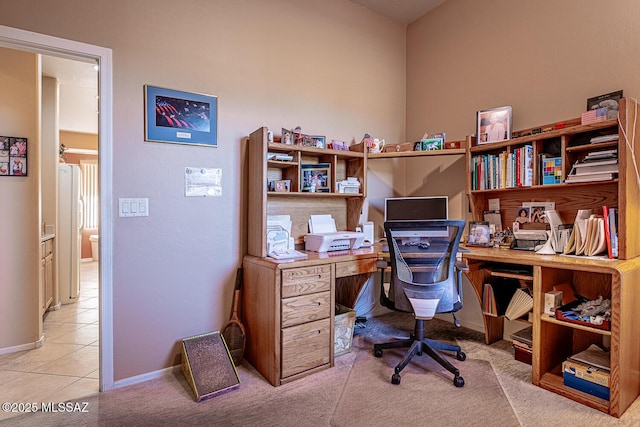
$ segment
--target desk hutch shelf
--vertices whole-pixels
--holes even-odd
[[[538,255],[533,252],[504,249],[474,248],[463,256],[469,265],[468,277],[478,298],[482,302],[483,284],[490,279],[492,271],[532,269],[533,293],[533,337],[532,382],[536,385],[619,418],[640,394],[640,342],[634,334],[640,327],[640,319],[636,314],[640,301],[640,246],[640,179],[637,174],[635,159],[640,159],[640,147],[634,142],[640,126],[637,120],[637,101],[623,98],[620,103],[619,118],[586,125],[576,124],[546,132],[496,143],[475,145],[473,138],[468,138],[467,157],[467,189],[473,220],[481,221],[491,199],[499,198],[504,227],[513,221],[522,202],[555,202],[556,208],[564,222],[572,223],[579,209],[593,209],[594,213],[601,214],[603,205],[618,207],[619,260],[609,260],[553,255]],[[525,145],[531,145],[533,154],[533,180],[531,186],[477,190],[470,176],[474,157],[513,151]],[[544,294],[565,283],[570,284],[577,294],[593,300],[600,296],[611,299],[611,329],[607,330],[558,320],[544,313]],[[574,162],[583,158],[590,151],[618,149],[619,173],[617,179],[597,182],[543,185],[540,180],[540,154],[562,157],[562,178],[566,178]],[[610,400],[605,400],[564,385],[561,363],[572,355],[584,350],[593,343],[610,349]],[[503,339],[504,318],[483,315],[486,344]],[[590,144],[592,136],[619,134],[618,142]]]
[[[366,192],[366,178],[367,156],[365,152],[359,151],[334,150],[279,143],[270,143],[267,139],[268,128],[262,127],[250,134],[248,147],[249,167],[248,210],[248,253],[254,256],[267,257],[266,231],[268,215],[291,215],[292,224],[291,234],[297,247],[302,247],[304,243],[303,237],[308,233],[308,221],[311,214],[331,214],[336,222],[336,228],[340,230],[355,230],[358,224]],[[330,164],[329,192],[304,192],[301,180],[301,172],[304,165]],[[349,177],[356,177],[360,183],[359,193],[339,193],[337,183]],[[290,180],[289,192],[269,191],[268,182],[278,180]],[[286,154],[292,157],[291,161],[269,160],[268,153]]]

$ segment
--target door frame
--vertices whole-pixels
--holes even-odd
[[[96,61],[99,67],[98,80],[99,105],[98,138],[99,149],[100,197],[100,215],[99,306],[99,355],[100,392],[114,389],[113,343],[113,222],[112,179],[113,173],[113,150],[112,99],[113,95],[112,76],[112,50],[107,48],[64,39],[0,25],[0,46],[13,49],[83,61]]]

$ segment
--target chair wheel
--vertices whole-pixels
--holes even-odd
[[[456,359],[460,361],[465,361],[466,359],[466,354],[463,352],[461,351],[456,353]]]
[[[378,357],[382,357],[382,350],[380,349],[375,348],[374,351],[374,356],[380,358]]]
[[[399,374],[395,373],[392,375],[391,382],[392,384],[396,385],[400,384],[401,380],[401,376]]]
[[[459,387],[463,387],[465,383],[463,378],[458,376],[456,377],[454,377],[453,382],[454,386]]]

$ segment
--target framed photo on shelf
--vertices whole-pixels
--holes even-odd
[[[311,135],[311,138],[315,140],[316,142],[316,148],[326,148],[326,137],[324,136]]]
[[[469,228],[467,240],[466,246],[470,246],[489,247],[491,239],[490,226],[489,221],[470,221],[469,224]]]
[[[217,147],[217,96],[186,92],[146,85],[144,89],[145,107],[145,141],[183,144],[213,147]]]
[[[331,192],[331,167],[330,163],[320,163],[318,164],[302,164],[300,169],[301,173],[301,179],[302,187],[301,191],[306,192]]]
[[[282,133],[281,140],[280,142],[284,144],[293,145],[294,143],[294,135],[293,131],[283,128],[282,129]]]
[[[277,192],[290,192],[290,180],[278,180],[274,181],[274,191]]]
[[[608,110],[618,111],[618,105],[620,100],[623,96],[623,90],[619,90],[611,93],[601,95],[587,99],[587,111],[596,109],[601,108],[605,108]]]
[[[502,141],[510,139],[512,130],[512,106],[505,106],[488,110],[482,110],[477,112],[477,143],[478,145]]]

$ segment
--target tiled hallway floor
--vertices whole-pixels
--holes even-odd
[[[98,261],[81,262],[81,289],[78,302],[74,304],[62,305],[59,310],[47,312],[44,322],[45,344],[40,348],[3,355],[0,355],[0,402],[63,402],[97,393],[99,389],[99,316]],[[0,421],[19,414],[0,412]]]

